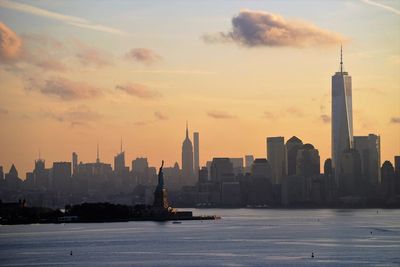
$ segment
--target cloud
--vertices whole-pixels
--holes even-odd
[[[298,117],[303,117],[305,116],[304,112],[300,109],[296,107],[290,107],[286,109],[286,112],[290,114],[290,115],[294,115]]]
[[[121,90],[125,92],[130,95],[140,98],[145,99],[155,99],[160,97],[160,94],[156,91],[150,90],[147,86],[136,83],[132,83],[130,84],[122,85],[118,85],[117,84],[116,89]]]
[[[362,2],[369,5],[378,7],[390,12],[391,12],[395,14],[400,15],[400,10],[397,9],[387,5],[373,1],[367,0],[362,0]]]
[[[100,89],[87,84],[82,82],[77,82],[69,80],[64,78],[59,77],[55,77],[43,81],[32,78],[28,79],[28,85],[26,88],[27,90],[38,91],[42,94],[47,96],[54,97],[66,101],[86,99],[91,99],[100,96],[102,93]]]
[[[89,126],[92,122],[97,121],[103,117],[102,115],[86,106],[82,105],[77,107],[71,108],[61,112],[44,111],[42,112],[44,117],[47,117],[60,122],[65,122],[69,123],[72,127],[79,126]]]
[[[181,75],[179,74],[186,75],[215,75],[219,73],[215,72],[202,70],[183,70],[185,69],[179,70],[165,70],[161,69],[159,70],[135,70],[130,72],[135,73],[140,73],[159,74],[174,74]]]
[[[0,115],[8,115],[9,111],[7,109],[0,107]]]
[[[141,63],[150,64],[157,62],[163,59],[162,58],[162,57],[156,53],[156,52],[150,49],[144,48],[135,48],[133,49],[132,49],[124,56],[128,59],[132,59]]]
[[[144,126],[149,124],[149,122],[143,121],[136,121],[138,122],[134,122],[133,125],[138,126]]]
[[[82,28],[88,29],[96,31],[102,32],[119,35],[126,35],[125,31],[111,27],[99,24],[94,23],[84,18],[66,15],[44,9],[29,5],[12,1],[4,0],[0,0],[0,7],[6,8],[18,11],[24,13],[30,14],[55,20],[63,22],[67,24]]]
[[[322,121],[322,122],[327,124],[331,122],[331,117],[329,115],[323,114],[320,116],[320,118]]]
[[[232,27],[231,31],[226,33],[222,32],[211,34],[207,34],[202,37],[204,41],[209,43],[228,42],[234,42],[241,46],[250,47],[261,47],[265,46],[276,47],[323,47],[340,44],[346,39],[339,34],[318,27],[310,23],[301,21],[289,20],[277,14],[268,12],[243,10],[237,15],[232,18]]]
[[[53,59],[45,59],[45,60],[34,62],[34,64],[35,66],[44,70],[50,71],[54,71],[63,72],[67,70],[67,67],[61,62],[57,60]]]
[[[105,66],[111,64],[111,60],[108,55],[104,52],[97,49],[93,47],[91,47],[76,40],[76,44],[79,51],[76,53],[76,57],[77,57],[81,64],[85,66],[92,65],[99,67]]]
[[[5,23],[0,22],[0,58],[1,62],[6,61],[18,59],[21,53],[22,43],[21,39],[17,35],[16,33],[4,24]]]
[[[157,110],[154,114],[154,116],[157,118],[155,119],[162,120],[168,120],[168,116],[158,111]]]
[[[236,118],[236,117],[225,112],[219,111],[211,111],[207,112],[207,115],[212,118],[217,119],[231,119]]]
[[[392,123],[396,124],[400,124],[400,117],[392,117],[390,121]]]
[[[275,117],[276,116],[272,113],[268,111],[265,111],[263,115],[263,118],[268,119],[274,119]]]

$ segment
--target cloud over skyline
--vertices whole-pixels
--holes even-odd
[[[53,119],[60,122],[65,122],[70,123],[71,127],[83,125],[84,126],[88,126],[91,122],[99,120],[103,117],[100,113],[84,105],[79,106],[70,108],[64,111],[60,112],[46,111],[42,111],[43,116]]]
[[[54,77],[43,81],[35,79],[28,79],[28,87],[25,88],[28,90],[37,91],[44,95],[57,98],[64,101],[80,100],[85,99],[90,99],[95,98],[103,94],[100,89],[83,82],[78,82],[70,80],[65,78],[59,77]]]
[[[156,91],[150,89],[146,86],[141,84],[135,83],[130,83],[128,84],[122,85],[118,85],[115,87],[117,90],[121,90],[128,94],[139,98],[146,99],[155,99],[160,97],[161,95]]]
[[[212,118],[217,119],[232,119],[237,117],[235,116],[230,114],[223,111],[214,111],[216,110],[207,112],[207,115]]]
[[[320,117],[320,119],[321,119],[323,123],[327,124],[331,122],[331,118],[330,116],[326,114],[322,114]]]
[[[168,120],[168,116],[165,114],[159,111],[156,111],[154,114],[154,117],[155,115],[156,119],[161,120]]]
[[[146,48],[134,48],[129,51],[125,56],[128,60],[129,59],[142,63],[147,64],[151,64],[162,60],[162,57],[154,51],[150,49]]]
[[[340,44],[346,39],[339,34],[316,26],[308,22],[295,20],[286,19],[280,15],[268,12],[247,10],[241,10],[238,15],[232,17],[232,29],[228,32],[220,32],[212,34],[207,34],[202,37],[205,42],[212,43],[220,43],[233,42],[239,45],[247,47],[261,47],[265,46],[274,47],[322,47]]]
[[[390,121],[392,123],[396,124],[400,124],[400,117],[392,117]]]

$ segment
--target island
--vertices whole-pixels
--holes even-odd
[[[175,208],[169,206],[167,191],[164,185],[164,179],[163,170],[164,160],[162,162],[158,175],[158,183],[154,193],[154,200],[153,205],[146,205],[142,204],[133,206],[108,203],[85,203],[74,205],[67,205],[64,211],[40,207],[27,207],[25,201],[20,201],[17,203],[2,203],[0,200],[0,224],[21,224],[44,223],[80,223],[103,222],[143,221],[169,221],[198,220],[215,220],[221,217],[214,215],[208,215],[194,216],[192,211],[179,211]]]

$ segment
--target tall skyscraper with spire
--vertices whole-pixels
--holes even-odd
[[[340,71],[335,73],[332,77],[332,143],[332,166],[334,170],[336,182],[339,182],[339,178],[341,168],[340,164],[342,152],[351,148],[353,148],[353,128],[352,105],[352,87],[351,76],[349,76],[348,72],[343,71],[343,57],[342,48],[341,46],[340,67]]]
[[[192,183],[194,179],[194,172],[193,174],[194,169],[193,162],[193,148],[191,140],[189,138],[188,124],[186,122],[186,137],[182,145],[182,169],[183,183],[186,184],[192,184]]]

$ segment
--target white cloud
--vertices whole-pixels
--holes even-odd
[[[63,22],[67,24],[82,28],[90,29],[92,30],[114,34],[121,35],[126,35],[125,31],[107,26],[94,23],[84,18],[77,17],[63,14],[51,11],[33,6],[16,2],[12,2],[7,0],[0,0],[0,7],[15,10],[21,12],[43,17]]]

